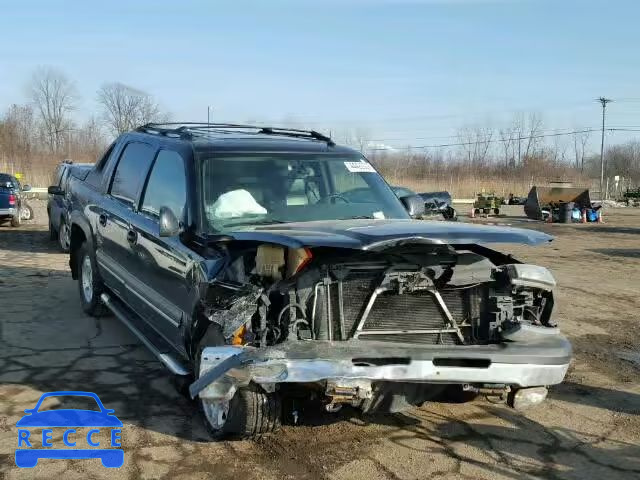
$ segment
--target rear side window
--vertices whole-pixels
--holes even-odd
[[[155,149],[146,143],[129,143],[125,148],[116,167],[111,184],[110,194],[115,198],[129,204],[133,205],[136,200],[138,191],[151,163],[152,163]]]
[[[184,212],[186,201],[186,179],[183,159],[177,152],[166,150],[161,150],[158,155],[150,174],[141,208],[142,212],[153,217],[158,217],[159,213],[160,207],[164,206],[170,208],[178,219],[182,220],[184,217]]]

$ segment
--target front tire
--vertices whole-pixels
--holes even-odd
[[[68,253],[70,246],[70,231],[64,219],[61,219],[59,226],[58,233],[58,242],[61,249],[64,253]]]
[[[78,275],[78,284],[82,308],[84,312],[91,316],[97,317],[102,316],[106,313],[106,308],[101,301],[100,296],[104,291],[103,283],[98,271],[94,255],[87,246],[85,242],[79,249],[77,257],[78,261],[77,267]]]
[[[51,224],[51,219],[49,219],[49,239],[52,241],[54,241],[58,239],[58,234],[54,228],[52,222]]]
[[[255,385],[238,389],[232,399],[228,402],[214,402],[204,399],[198,399],[199,406],[205,422],[207,429],[213,440],[220,440],[226,438],[254,439],[275,431],[281,426],[282,410],[281,397],[276,393],[266,393]]]
[[[265,393],[258,385],[251,385],[247,387],[239,388],[229,402],[215,402],[197,397],[196,400],[206,428],[212,440],[216,441],[226,438],[256,438],[276,430],[280,427],[282,416],[282,403],[280,395],[276,392],[272,393]],[[225,345],[225,340],[218,325],[210,325],[199,341],[195,354],[194,362],[194,378],[198,378],[200,374],[200,364],[203,351],[206,347],[212,347]]]
[[[33,210],[29,205],[25,205],[21,208],[20,213],[21,219],[26,221],[33,220],[34,216]]]

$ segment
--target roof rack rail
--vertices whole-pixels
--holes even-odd
[[[189,138],[193,132],[202,133],[207,131],[242,130],[255,130],[254,134],[280,135],[301,138],[308,138],[325,142],[330,146],[334,146],[335,142],[330,137],[313,130],[308,130],[280,127],[270,127],[250,125],[227,123],[187,122],[168,122],[164,123],[148,123],[137,128],[136,131],[155,134],[184,138]]]

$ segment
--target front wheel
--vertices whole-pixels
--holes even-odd
[[[64,219],[61,219],[59,226],[58,233],[58,240],[61,250],[65,253],[69,253],[70,243],[70,231]]]
[[[247,439],[260,437],[264,434],[273,432],[279,428],[281,424],[282,411],[281,398],[277,393],[265,393],[257,386],[251,385],[247,387],[238,389],[231,400],[222,402],[199,398],[198,402],[208,431],[214,440],[220,440],[224,438],[242,438]]]
[[[85,242],[80,248],[77,256],[78,262],[77,270],[78,272],[78,284],[82,308],[84,312],[92,316],[98,317],[106,314],[106,309],[101,301],[100,296],[104,291],[103,283],[98,271],[94,255],[88,248]]]
[[[52,222],[51,224],[51,219],[49,219],[49,239],[52,241],[54,241],[58,239],[58,234],[53,226]]]
[[[34,216],[33,209],[28,205],[24,205],[20,210],[20,215],[22,220],[27,220],[25,221],[33,220]]]

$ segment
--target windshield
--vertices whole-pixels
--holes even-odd
[[[210,231],[227,231],[242,227],[272,223],[361,218],[408,218],[407,213],[388,185],[363,157],[326,154],[280,153],[276,154],[244,154],[203,156],[203,196],[205,217]]]

